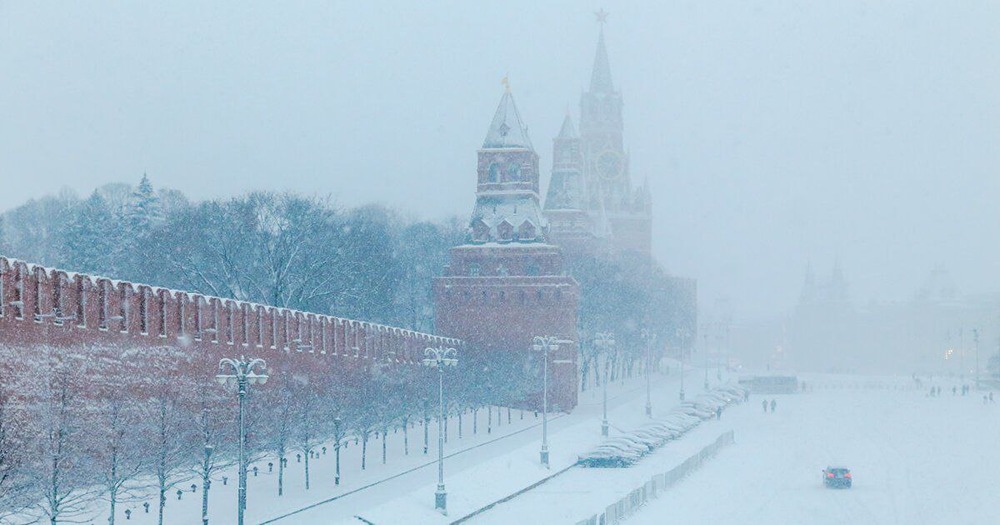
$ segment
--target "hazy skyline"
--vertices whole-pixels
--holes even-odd
[[[963,293],[1000,290],[1000,251],[994,245],[1000,204],[1000,4],[991,1],[831,2],[819,4],[733,0],[692,2],[534,2],[346,3],[294,2],[275,4],[0,2],[0,211],[67,186],[84,195],[106,182],[137,182],[145,171],[157,187],[173,187],[198,200],[265,188],[331,195],[344,207],[378,202],[427,219],[470,215],[475,197],[475,160],[507,75],[541,162],[543,193],[551,170],[551,143],[568,108],[576,119],[580,94],[589,80],[598,29],[592,13],[602,7],[611,13],[606,31],[612,74],[625,102],[625,136],[634,184],[648,176],[653,193],[654,254],[670,271],[699,279],[702,308],[727,295],[742,317],[785,312],[795,303],[807,261],[822,276],[840,259],[855,301],[909,299],[935,265],[945,264]]]

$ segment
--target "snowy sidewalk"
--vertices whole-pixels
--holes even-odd
[[[316,525],[332,523],[357,524],[356,515],[373,523],[444,524],[462,517],[528,486],[576,463],[578,455],[604,440],[600,434],[601,408],[601,390],[597,389],[582,396],[580,405],[572,414],[550,421],[549,444],[551,469],[540,466],[539,457],[541,436],[538,427],[515,447],[494,451],[491,456],[481,457],[473,464],[458,464],[450,459],[445,462],[445,482],[448,495],[449,516],[443,516],[434,509],[434,493],[436,489],[436,470],[429,470],[419,485],[406,486],[390,500],[363,509],[337,520],[331,519],[331,509],[320,506],[298,514],[289,523]],[[648,420],[644,414],[645,396],[644,381],[640,379],[613,394],[615,387],[609,388],[609,420],[612,425],[612,437],[619,429],[627,430],[638,426]],[[679,376],[657,376],[653,392],[654,413],[665,413],[678,403],[677,395]],[[696,389],[688,387],[689,395],[697,395],[702,390],[699,384]],[[689,371],[688,380],[697,375]],[[478,515],[472,522],[480,521]]]

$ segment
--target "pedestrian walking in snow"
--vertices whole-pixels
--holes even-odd
[[[744,393],[744,400],[746,403],[749,399],[749,395],[750,396],[749,390],[746,390]]]
[[[772,399],[770,403],[770,408],[772,413],[774,413],[776,406],[776,400],[774,399]]]
[[[716,412],[717,420],[721,420],[722,407],[720,405],[718,408],[717,406]],[[985,396],[984,399],[985,401]]]
[[[990,403],[995,403],[993,392],[991,391],[988,396],[989,398]]]
[[[762,406],[764,413],[767,413],[768,407],[768,403],[766,399],[762,400]]]

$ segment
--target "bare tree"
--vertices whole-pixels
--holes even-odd
[[[153,468],[157,482],[158,496],[158,524],[163,525],[167,492],[180,483],[189,479],[190,469],[196,455],[190,420],[190,416],[181,398],[182,393],[190,390],[190,385],[180,384],[181,379],[171,372],[171,363],[174,367],[181,357],[168,354],[148,362],[148,369],[150,402],[145,416],[150,427],[153,456]]]
[[[92,458],[88,453],[93,432],[84,397],[84,384],[87,377],[86,356],[41,346],[37,354],[41,359],[37,392],[32,394],[37,426],[35,435],[33,456],[37,463],[35,467],[40,481],[34,485],[40,504],[40,511],[52,524],[91,519],[91,505],[100,494]]]
[[[6,386],[12,376],[8,369],[0,373],[0,523],[4,522],[5,517],[22,512],[31,504],[31,487],[32,477],[26,456],[29,452],[27,448],[26,437],[28,423],[23,404],[16,401]],[[0,348],[0,355],[6,353]],[[5,364],[12,361],[3,360]]]
[[[194,398],[192,405],[192,414],[194,418],[196,438],[202,449],[203,454],[201,462],[195,463],[193,472],[202,482],[202,512],[203,522],[207,520],[212,475],[232,464],[231,458],[232,444],[235,440],[229,420],[230,412],[227,408],[224,392],[209,374],[195,380]],[[207,366],[203,366],[198,369],[212,370]]]
[[[266,447],[276,455],[278,462],[278,495],[282,496],[284,492],[284,482],[287,456],[292,444],[294,428],[293,419],[295,415],[292,409],[295,394],[292,383],[289,378],[281,377],[272,382],[273,386],[260,393],[262,407],[268,414],[261,423],[262,438],[266,443]]]
[[[304,456],[305,489],[310,490],[310,457],[316,448],[322,443],[326,429],[326,419],[320,411],[320,398],[317,389],[306,376],[294,376],[290,381],[296,394],[294,398],[295,402],[292,411],[295,415],[293,421],[295,429],[294,434],[297,448]]]
[[[122,495],[126,493],[125,486],[142,474],[148,455],[142,452],[146,437],[141,432],[144,428],[142,418],[143,405],[134,393],[140,389],[140,375],[131,351],[122,351],[118,349],[104,349],[101,369],[90,375],[91,389],[98,394],[91,402],[95,404],[95,438],[93,455],[96,466],[100,473],[99,478],[109,502],[108,525],[114,525],[117,505]]]
[[[353,235],[328,201],[287,194],[258,192],[223,202],[211,201],[183,211],[173,218],[163,233],[175,237],[164,240],[169,245],[186,246],[187,249],[165,251],[171,274],[185,287],[221,296],[277,306],[323,312],[339,299],[361,296],[365,289],[357,276],[365,265],[376,264],[354,255],[365,240]]]

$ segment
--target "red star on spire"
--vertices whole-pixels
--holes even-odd
[[[609,15],[602,7],[599,11],[595,12],[595,15],[598,23],[602,25],[602,26],[607,23],[607,19]]]

